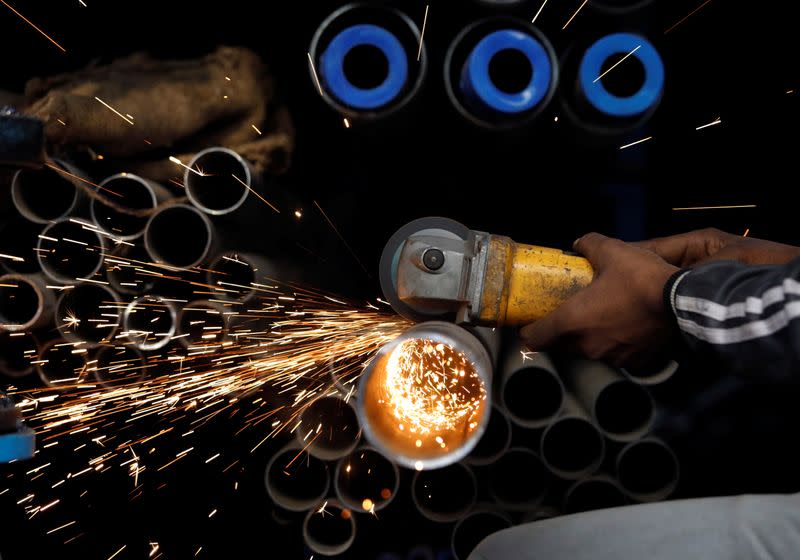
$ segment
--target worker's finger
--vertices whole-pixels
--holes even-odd
[[[682,234],[673,236],[656,238],[632,243],[632,245],[651,251],[655,253],[667,262],[676,266],[681,266],[685,260],[690,259],[689,251],[693,244],[690,236]]]
[[[520,335],[526,345],[532,350],[536,351],[548,348],[557,344],[561,338],[574,328],[571,320],[574,297],[552,312],[538,320],[524,327],[520,331]]]
[[[610,238],[598,233],[593,232],[587,234],[576,240],[573,246],[575,250],[589,260],[596,272],[601,272],[609,258],[609,251],[622,242],[615,239]]]

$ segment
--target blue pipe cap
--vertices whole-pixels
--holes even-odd
[[[320,73],[324,86],[334,98],[346,106],[359,110],[371,110],[380,108],[394,101],[401,93],[408,79],[408,59],[404,48],[395,35],[383,28],[372,24],[359,24],[347,28],[336,35],[320,57]],[[364,45],[374,46],[383,53],[388,63],[388,73],[383,82],[374,88],[360,88],[352,84],[345,74],[344,69],[345,58],[352,49]]]
[[[0,464],[18,460],[25,460],[33,457],[35,450],[35,435],[34,431],[26,427],[22,427],[18,431],[4,434],[0,434]]]
[[[465,98],[474,105],[495,113],[516,114],[531,110],[545,99],[553,81],[553,65],[547,50],[539,41],[530,35],[516,29],[506,29],[493,32],[485,36],[475,47],[467,58],[461,75],[460,86]],[[510,93],[502,91],[495,85],[490,76],[489,69],[492,58],[502,50],[514,50],[520,52],[529,62],[532,69],[532,76],[529,82],[521,91]]]
[[[641,36],[628,33],[618,33],[604,36],[588,48],[584,55],[579,68],[579,85],[586,99],[597,111],[612,117],[632,117],[642,114],[656,105],[663,91],[665,76],[664,66],[661,57],[651,43]],[[615,55],[628,53],[637,58],[644,68],[645,80],[639,90],[631,96],[621,97],[611,94],[599,79],[603,65],[608,58]]]

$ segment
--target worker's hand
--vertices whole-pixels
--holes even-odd
[[[747,264],[784,264],[800,256],[800,248],[764,240],[731,234],[714,228],[708,228],[672,236],[657,238],[636,243],[638,246],[651,250],[668,262],[679,267],[691,267],[711,261],[732,260]]]
[[[521,334],[524,342],[533,350],[556,349],[581,354],[593,359],[600,359],[614,365],[645,365],[666,346],[673,331],[671,312],[664,307],[663,294],[664,284],[678,268],[666,262],[654,252],[591,232],[575,242],[574,248],[591,262],[595,275],[590,285],[576,294],[547,316],[522,329]]]

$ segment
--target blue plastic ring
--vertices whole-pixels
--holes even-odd
[[[35,433],[29,428],[23,427],[18,431],[0,435],[0,464],[18,460],[28,459],[34,456],[35,448]]]
[[[580,86],[588,102],[597,110],[609,116],[618,117],[630,117],[644,113],[656,104],[663,91],[665,76],[664,66],[661,57],[651,43],[640,36],[628,33],[617,33],[603,37],[587,49],[580,64],[579,75]],[[645,79],[639,90],[631,96],[623,97],[613,95],[605,88],[601,80],[597,79],[601,74],[602,66],[608,58],[614,55],[631,53],[644,65]]]
[[[549,54],[542,44],[530,35],[514,29],[505,29],[493,32],[485,37],[477,44],[468,57],[463,70],[460,84],[462,91],[467,98],[493,111],[512,114],[527,111],[533,108],[545,98],[551,85],[553,70]],[[493,57],[502,50],[515,50],[525,55],[533,70],[531,80],[522,91],[514,93],[502,92],[492,81],[489,74],[489,66]]]
[[[402,45],[395,35],[381,27],[369,24],[360,24],[346,28],[334,37],[320,58],[320,73],[323,82],[333,97],[342,103],[355,109],[367,110],[380,108],[393,101],[401,92],[408,79],[408,61],[406,53]],[[347,54],[354,48],[363,45],[368,45],[378,48],[385,56],[388,62],[388,74],[381,84],[373,88],[366,89],[357,87],[351,83],[344,73],[344,61]]]

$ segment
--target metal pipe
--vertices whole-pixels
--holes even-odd
[[[192,351],[203,350],[211,352],[220,349],[228,339],[229,317],[234,312],[220,302],[205,300],[197,300],[188,303],[182,307],[178,315],[177,326],[178,338],[182,344]]]
[[[621,450],[617,457],[616,463],[617,477],[624,492],[633,499],[640,502],[651,502],[665,499],[676,489],[679,478],[679,463],[673,451],[662,440],[650,437],[630,443]]]
[[[621,442],[628,442],[641,438],[651,430],[655,416],[655,404],[649,392],[643,387],[632,382],[616,370],[600,362],[576,358],[565,359],[560,369],[567,384],[572,389],[581,405],[590,413],[595,423],[610,440]]]
[[[472,470],[462,463],[455,463],[442,468],[431,470],[419,471],[414,474],[411,485],[411,493],[413,501],[419,512],[426,518],[434,522],[447,523],[455,521],[466,515],[475,506],[478,491],[476,477]]]
[[[526,428],[542,428],[554,420],[559,414],[563,406],[565,390],[554,364],[548,355],[540,352],[527,352],[518,344],[514,344],[507,352],[503,361],[499,386],[499,398],[510,419],[515,423]]]
[[[456,560],[467,560],[473,550],[488,536],[499,531],[511,527],[511,519],[505,514],[500,512],[487,510],[478,510],[470,513],[458,521],[454,526],[451,537],[451,550]]]
[[[130,295],[141,295],[152,289],[155,283],[152,273],[145,272],[150,261],[150,257],[144,248],[139,245],[121,244],[103,259],[106,266],[106,276],[111,286],[118,292]]]
[[[571,395],[566,395],[563,414],[546,428],[541,436],[540,454],[545,465],[553,473],[562,479],[573,480],[587,477],[599,469],[605,456],[605,441],[603,435],[591,419],[586,411]]]
[[[302,409],[295,432],[298,443],[306,448],[309,454],[324,460],[336,460],[348,455],[356,448],[359,442],[361,433],[358,417],[352,404],[337,396],[325,395],[316,399]]]
[[[47,288],[44,278],[40,275],[7,274],[0,277],[0,331],[19,332],[29,330],[47,325],[52,321],[55,298],[52,290]]]
[[[452,42],[445,56],[445,89],[455,109],[472,124],[489,129],[508,129],[531,124],[552,99],[558,80],[558,60],[550,43],[544,34],[526,20],[510,17],[495,17],[476,21],[461,31]]]
[[[130,345],[120,346],[103,346],[95,353],[93,362],[90,368],[96,382],[102,386],[109,389],[126,386],[134,386],[139,384],[146,378],[147,369],[154,366],[148,366],[142,354]]]
[[[11,195],[14,206],[23,217],[37,224],[45,224],[65,217],[74,213],[84,197],[83,193],[61,173],[49,167],[44,167],[40,169],[20,169],[14,175],[11,185]],[[73,175],[85,178],[85,174],[65,161],[58,159],[52,159],[53,164],[62,170]]]
[[[0,335],[0,373],[12,378],[21,378],[34,372],[34,365],[30,363],[35,359],[37,350],[36,343],[30,332],[17,332],[13,333],[3,332]]]
[[[493,368],[497,368],[500,356],[502,342],[501,329],[499,328],[476,326],[465,326],[464,328],[476,337],[485,347],[490,357]]]
[[[100,183],[98,193],[112,202],[124,208],[140,212],[135,215],[122,212],[94,197],[90,204],[90,214],[93,221],[103,230],[117,239],[128,241],[134,240],[143,234],[149,216],[146,211],[156,208],[160,204],[172,198],[168,190],[159,184],[134,174],[126,173],[111,175]]]
[[[510,420],[500,407],[494,405],[491,410],[489,421],[485,432],[469,455],[464,458],[463,462],[469,465],[476,466],[485,466],[493,463],[507,451],[510,446],[512,437],[512,428]]]
[[[35,363],[37,372],[42,382],[48,387],[66,390],[82,381],[87,372],[86,355],[86,350],[81,348],[80,343],[71,342],[61,338],[56,338],[41,345]]]
[[[216,237],[214,229],[209,219],[195,207],[185,204],[173,204],[159,209],[149,218],[144,231],[144,244],[148,253],[154,261],[179,269],[188,269],[200,264],[210,255]]]
[[[38,261],[36,249],[39,239],[39,235],[43,229],[41,225],[29,221],[19,216],[15,216],[0,221],[0,253],[15,258],[0,258],[0,269],[11,273],[30,274],[41,271]]]
[[[617,481],[606,475],[596,475],[591,477],[577,481],[568,489],[565,496],[563,509],[565,513],[569,514],[598,509],[617,507],[628,503],[626,496]]]
[[[119,327],[123,306],[115,291],[101,284],[83,282],[76,285],[72,288],[63,292],[56,303],[56,326],[63,337],[72,342],[81,342],[88,347],[97,346],[110,341]]]
[[[265,470],[265,485],[268,493],[273,502],[280,507],[293,512],[306,511],[321,503],[327,494],[330,484],[330,475],[328,465],[323,461],[303,451],[300,445],[291,443],[272,456]]]
[[[547,472],[541,459],[537,454],[526,448],[517,447],[511,449],[489,467],[488,487],[489,495],[506,511],[528,511],[539,505],[543,499],[547,488]]]
[[[256,295],[258,288],[254,284],[263,282],[268,278],[275,278],[277,271],[276,267],[264,257],[259,255],[230,251],[221,254],[212,261],[206,274],[207,283],[219,292],[219,296],[226,299],[242,301],[248,301]]]
[[[341,554],[348,550],[354,542],[356,535],[356,523],[354,514],[337,500],[328,499],[309,511],[303,523],[303,537],[306,544],[313,552],[324,555],[333,556]]]
[[[241,207],[250,195],[257,177],[252,166],[235,151],[222,147],[211,147],[198,152],[186,167],[184,174],[184,184],[187,195],[192,204],[206,214],[215,215],[223,215],[231,213]]]
[[[349,455],[342,458],[337,462],[334,478],[334,488],[337,496],[343,504],[354,511],[373,513],[381,510],[390,504],[394,499],[399,489],[400,475],[398,466],[372,447],[363,446]]]
[[[69,218],[56,221],[47,226],[39,235],[37,246],[37,258],[40,266],[44,273],[55,281],[69,284],[77,280],[90,279],[101,269],[107,245],[105,238],[93,225],[73,218]]]
[[[678,370],[679,365],[675,360],[671,360],[664,362],[657,362],[646,366],[621,368],[622,373],[630,379],[638,384],[647,386],[659,384],[664,382],[671,378]]]
[[[148,351],[161,349],[169,343],[176,330],[176,311],[172,302],[158,295],[146,295],[129,302],[123,313],[123,331],[117,336],[126,336],[137,350]]]
[[[367,365],[359,382],[358,413],[367,439],[381,452],[401,465],[418,470],[440,468],[464,458],[475,446],[485,430],[489,420],[492,367],[489,355],[479,340],[462,328],[451,323],[433,321],[418,324],[381,348]],[[449,399],[442,398],[446,387]]]
[[[364,3],[353,3],[339,8],[323,21],[313,36],[309,49],[309,76],[325,102],[339,114],[353,120],[374,120],[394,114],[408,105],[419,91],[427,71],[428,61],[426,49],[417,25],[407,16],[396,9]]]

